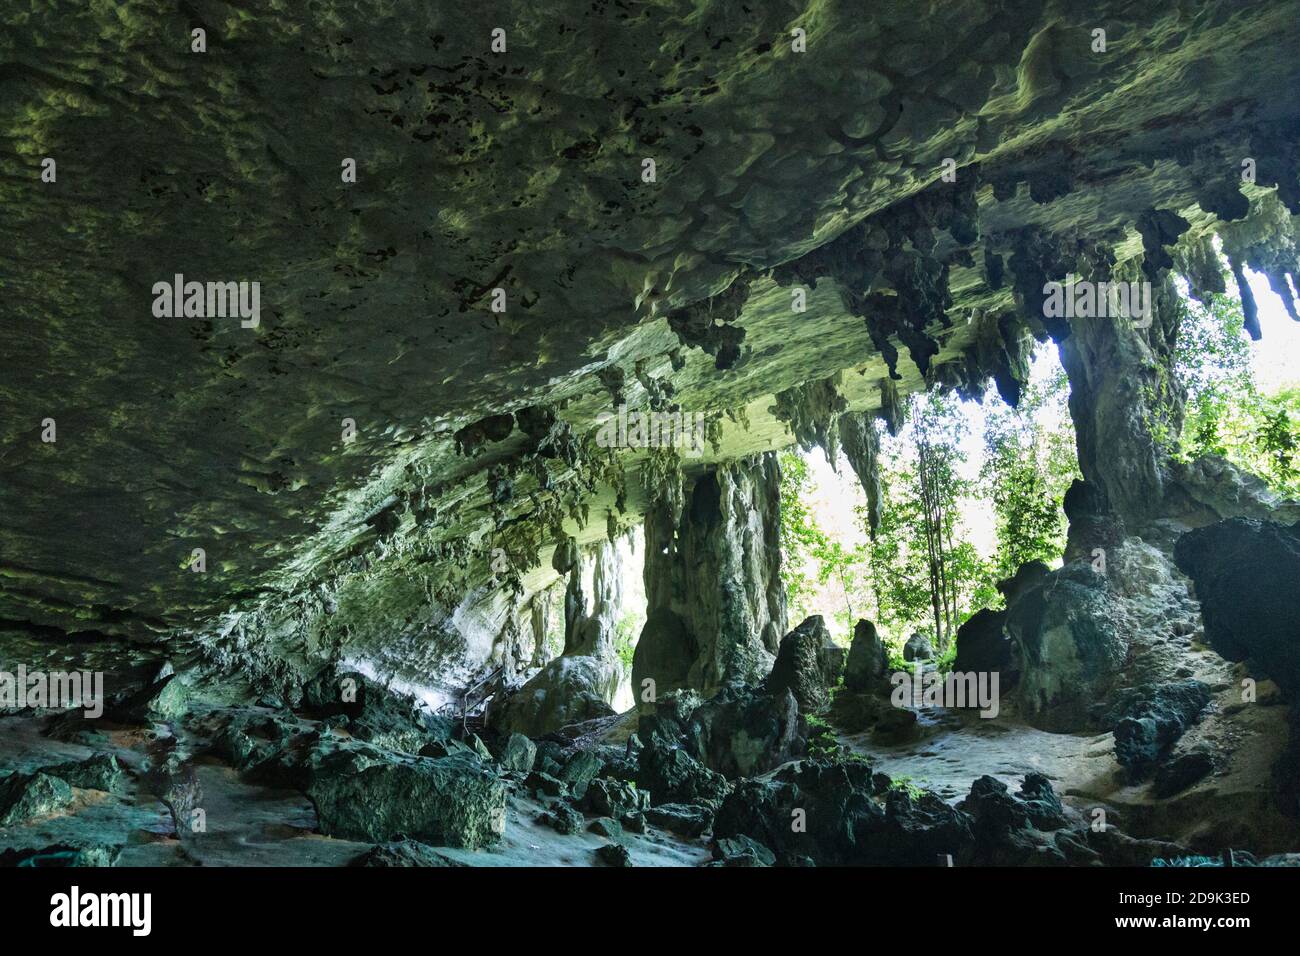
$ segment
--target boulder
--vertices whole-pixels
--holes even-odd
[[[73,798],[71,787],[64,780],[40,771],[30,774],[15,772],[0,781],[0,827],[6,827],[22,823],[34,817],[52,813],[70,804]]]
[[[725,687],[693,712],[685,732],[686,747],[701,763],[730,779],[763,773],[802,754],[807,746],[797,701],[789,688],[769,693],[759,692],[745,685],[732,684]]]
[[[396,868],[463,867],[468,865],[455,860],[441,853],[432,847],[420,842],[402,837],[391,842],[375,846],[353,859],[348,865],[352,867]]]
[[[579,805],[584,809],[601,816],[620,818],[625,815],[646,810],[650,804],[650,794],[637,788],[633,783],[605,778],[599,778],[590,782]]]
[[[714,818],[714,835],[720,839],[743,835],[773,850],[781,865],[894,865],[933,866],[938,854],[963,855],[973,842],[969,816],[951,807],[933,793],[891,787],[886,776],[874,773],[869,763],[853,759],[830,761],[805,760],[781,769],[769,779],[739,781]],[[874,798],[884,792],[886,799],[883,809]]]
[[[623,836],[623,826],[619,821],[609,817],[599,817],[586,827],[588,831],[615,841],[621,840]]]
[[[579,831],[582,827],[584,817],[573,807],[564,801],[560,801],[538,816],[538,822],[550,827],[562,835],[570,835]]]
[[[534,771],[526,778],[525,785],[531,790],[544,796],[557,797],[562,796],[567,793],[567,787],[562,781],[547,773],[540,771]]]
[[[111,867],[116,866],[123,848],[123,844],[99,843],[60,843],[37,848],[6,848],[0,851],[0,868],[19,867],[29,868],[98,867]]]
[[[857,622],[844,673],[844,686],[852,691],[867,692],[887,685],[888,653],[872,622],[862,619]]]
[[[842,651],[834,644],[821,616],[815,615],[809,617],[782,639],[773,667],[766,683],[767,690],[775,695],[788,690],[794,697],[801,712],[806,714],[824,711],[830,702],[829,690],[838,682],[839,674],[836,664],[842,665]]]
[[[428,745],[451,740],[454,724],[449,719],[428,714],[413,697],[394,692],[357,672],[337,672],[326,668],[304,686],[300,710],[306,715],[319,720],[338,718],[352,736],[384,748],[415,755]]]
[[[1011,793],[1005,784],[990,776],[982,776],[975,781],[967,797],[957,807],[970,817],[974,842],[969,861],[979,865],[1066,864],[1071,858],[1090,856],[1086,846],[1076,846],[1047,835],[1048,831],[1062,830],[1069,824],[1059,800],[1046,777],[1038,773],[1026,776],[1018,794]]]
[[[241,710],[231,710],[215,716],[220,726],[212,733],[210,750],[237,769],[245,772],[272,759],[300,731],[288,721],[276,714],[265,714]]]
[[[906,661],[923,660],[930,660],[936,656],[930,640],[927,636],[918,632],[912,634],[906,642],[903,649],[903,656]]]
[[[607,866],[624,868],[633,866],[630,853],[626,847],[619,843],[608,843],[596,849],[595,854],[599,862]]]
[[[99,752],[82,761],[73,761],[42,768],[43,772],[62,779],[74,787],[112,792],[120,792],[125,785],[126,777],[114,754],[105,752]]]
[[[661,735],[652,735],[638,755],[637,785],[640,790],[649,791],[651,804],[682,803],[716,806],[728,793],[728,784],[726,778],[704,766],[682,747],[666,740]]]
[[[1020,701],[1022,711],[1035,726],[1054,732],[1070,732],[1091,726],[1089,712],[1094,703],[1107,697],[1127,657],[1128,644],[1124,613],[1105,577],[1081,560],[1044,575],[1035,573],[1036,581],[1018,592],[1006,615],[1006,630],[1015,644],[1020,666]]]
[[[775,865],[776,859],[771,850],[754,840],[742,834],[731,837],[726,837],[714,840],[712,852],[715,862],[711,865],[733,867],[769,867]]]
[[[653,826],[684,836],[693,838],[702,835],[712,826],[713,811],[703,806],[683,804],[663,804],[647,809],[644,814],[645,820]]]
[[[1007,612],[985,608],[978,611],[959,627],[955,638],[956,650],[953,670],[962,673],[1000,673],[999,685],[1001,689],[1010,689],[1009,679],[1013,661],[1012,642],[1005,632]]]
[[[1294,597],[1300,577],[1300,522],[1289,526],[1255,519],[1235,518],[1186,532],[1175,543],[1174,557],[1178,567],[1194,581],[1201,608],[1207,640],[1222,656],[1233,661],[1254,660],[1291,696],[1300,690],[1300,618],[1294,612]]]
[[[603,772],[604,758],[594,749],[577,750],[570,754],[556,775],[577,798],[581,798],[592,781]]]
[[[512,733],[507,739],[500,756],[500,764],[504,770],[527,774],[532,770],[536,757],[537,749],[532,740],[522,734]]]
[[[436,759],[415,757],[372,762],[346,750],[326,758],[314,773],[306,792],[316,809],[321,831],[327,835],[369,842],[388,842],[400,833],[429,844],[477,848],[497,841],[505,830],[506,785],[474,756],[459,754]]]
[[[1131,778],[1139,779],[1162,758],[1190,726],[1198,720],[1210,702],[1210,691],[1208,686],[1194,678],[1157,684],[1144,685],[1126,690],[1119,695],[1107,719],[1114,722],[1115,753],[1118,762],[1129,771]]]
[[[586,655],[558,657],[548,663],[516,692],[491,711],[490,720],[493,727],[503,732],[516,732],[535,738],[557,731],[564,727],[601,717],[613,716],[615,712],[609,703],[617,691],[622,672],[618,662]]]
[[[136,692],[114,702],[107,708],[109,718],[116,722],[132,724],[179,720],[189,711],[190,697],[186,684],[174,673],[148,685]]]

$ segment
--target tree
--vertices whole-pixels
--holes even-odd
[[[962,622],[991,594],[989,569],[969,541],[963,541],[962,513],[970,507],[971,484],[958,473],[966,458],[960,446],[968,427],[966,416],[955,398],[935,391],[911,401],[902,442],[882,452],[880,527],[869,549],[869,578],[876,603],[877,623],[900,640],[913,630],[929,627],[940,650],[946,647]]]
[[[780,498],[781,515],[780,526],[780,541],[783,575],[786,588],[787,605],[792,612],[792,617],[800,619],[806,615],[808,604],[815,592],[814,580],[807,570],[810,561],[819,550],[826,548],[828,540],[805,501],[811,485],[807,462],[797,451],[787,450],[779,455],[781,479]]]
[[[1251,347],[1244,331],[1240,300],[1234,296],[1214,293],[1201,304],[1189,299],[1176,346],[1173,374],[1187,393],[1185,424],[1174,453],[1185,460],[1208,454],[1218,455],[1266,480],[1277,493],[1300,498],[1300,389],[1283,389],[1269,396],[1259,389],[1251,363]]]
[[[1066,524],[1062,504],[1066,488],[1079,475],[1073,430],[1065,407],[1069,387],[1063,369],[1057,364],[1045,381],[1033,382],[1025,389],[1019,406],[1015,410],[989,399],[992,409],[986,417],[984,439],[986,457],[979,476],[983,491],[994,507],[998,543],[992,570],[998,579],[1009,577],[1024,563],[1035,559],[1054,564],[1064,552]]]

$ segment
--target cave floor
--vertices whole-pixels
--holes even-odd
[[[1044,774],[1065,803],[1090,818],[1095,808],[1104,808],[1107,818],[1133,836],[1172,840],[1208,850],[1225,846],[1248,848],[1257,853],[1292,853],[1300,844],[1300,831],[1276,809],[1271,783],[1272,769],[1281,755],[1287,735],[1288,711],[1272,683],[1260,682],[1260,706],[1241,705],[1235,683],[1221,683],[1208,715],[1182,738],[1183,748],[1202,744],[1214,750],[1220,766],[1215,773],[1169,799],[1155,797],[1150,781],[1127,782],[1115,757],[1113,733],[1072,734],[1041,731],[1012,712],[985,720],[970,712],[940,708],[920,709],[914,738],[898,744],[880,744],[868,732],[837,735],[840,744],[865,757],[894,779],[931,789],[952,804],[967,796],[974,778],[989,774],[1015,790],[1030,771]]]
[[[67,808],[0,830],[0,847],[19,850],[45,848],[57,845],[123,844],[117,866],[344,866],[371,849],[371,844],[319,835],[313,804],[299,792],[246,783],[236,770],[209,756],[196,759],[206,818],[205,832],[183,834],[179,840],[167,807],[140,787],[138,776],[131,776],[120,794],[74,787],[75,800]],[[508,796],[505,833],[496,845],[478,850],[438,846],[437,855],[449,866],[598,866],[595,850],[611,841],[586,829],[566,835],[536,821],[547,805],[515,787]],[[144,749],[157,737],[149,730],[110,730],[97,734],[93,745],[63,741],[48,735],[48,716],[6,716],[0,736],[0,767],[27,772],[66,761],[83,760],[103,751],[112,752],[126,769],[138,772],[145,766]],[[643,834],[625,831],[619,841],[627,848],[634,867],[699,866],[712,858],[705,840],[688,840],[664,831],[649,829]]]
[[[1115,759],[1113,735],[1052,733],[1035,728],[1008,705],[997,718],[982,719],[973,711],[921,708],[914,735],[906,742],[883,744],[868,732],[836,735],[842,746],[865,757],[896,781],[930,788],[951,804],[966,797],[975,778],[991,774],[1015,790],[1030,771],[1045,775],[1066,804],[1087,819],[1103,807],[1107,818],[1133,837],[1173,840],[1192,848],[1240,847],[1258,855],[1294,852],[1300,845],[1300,831],[1276,810],[1271,779],[1287,737],[1288,710],[1274,684],[1259,682],[1258,706],[1241,704],[1237,678],[1246,672],[1228,667],[1204,677],[1218,681],[1207,717],[1187,732],[1180,745],[1210,747],[1216,755],[1216,772],[1169,799],[1156,799],[1149,782],[1128,783]],[[74,788],[74,802],[63,810],[0,830],[0,847],[22,849],[99,843],[121,846],[119,866],[343,866],[363,855],[372,845],[320,835],[313,805],[300,792],[249,783],[232,767],[207,753],[202,713],[228,703],[209,699],[178,726],[120,727],[105,725],[88,735],[66,740],[51,732],[51,714],[7,714],[0,722],[0,768],[26,771],[111,751],[128,772],[121,793]],[[601,866],[595,851],[610,840],[586,829],[564,835],[537,820],[547,805],[516,783],[509,791],[504,835],[497,844],[480,850],[437,847],[437,858],[451,866]],[[195,754],[207,830],[178,837],[168,809],[140,784],[152,748],[170,744]],[[706,838],[686,839],[653,827],[643,834],[625,831],[621,838],[635,866],[698,866],[712,858]],[[583,743],[623,743],[635,725],[629,713]]]

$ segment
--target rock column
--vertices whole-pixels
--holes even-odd
[[[633,662],[633,693],[645,705],[646,680],[652,680],[656,696],[678,688],[692,688],[708,696],[732,680],[755,681],[768,674],[786,624],[784,588],[780,574],[779,528],[780,472],[775,453],[716,466],[694,480],[679,511],[661,502],[647,513],[645,576],[648,615]]]

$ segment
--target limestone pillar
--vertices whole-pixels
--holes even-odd
[[[786,624],[784,586],[780,576],[779,523],[780,472],[775,452],[716,466],[693,480],[679,511],[661,502],[647,513],[645,573],[647,618],[633,662],[633,692],[641,702],[646,679],[653,680],[656,696],[684,686],[710,695],[731,680],[756,681],[768,674]]]

